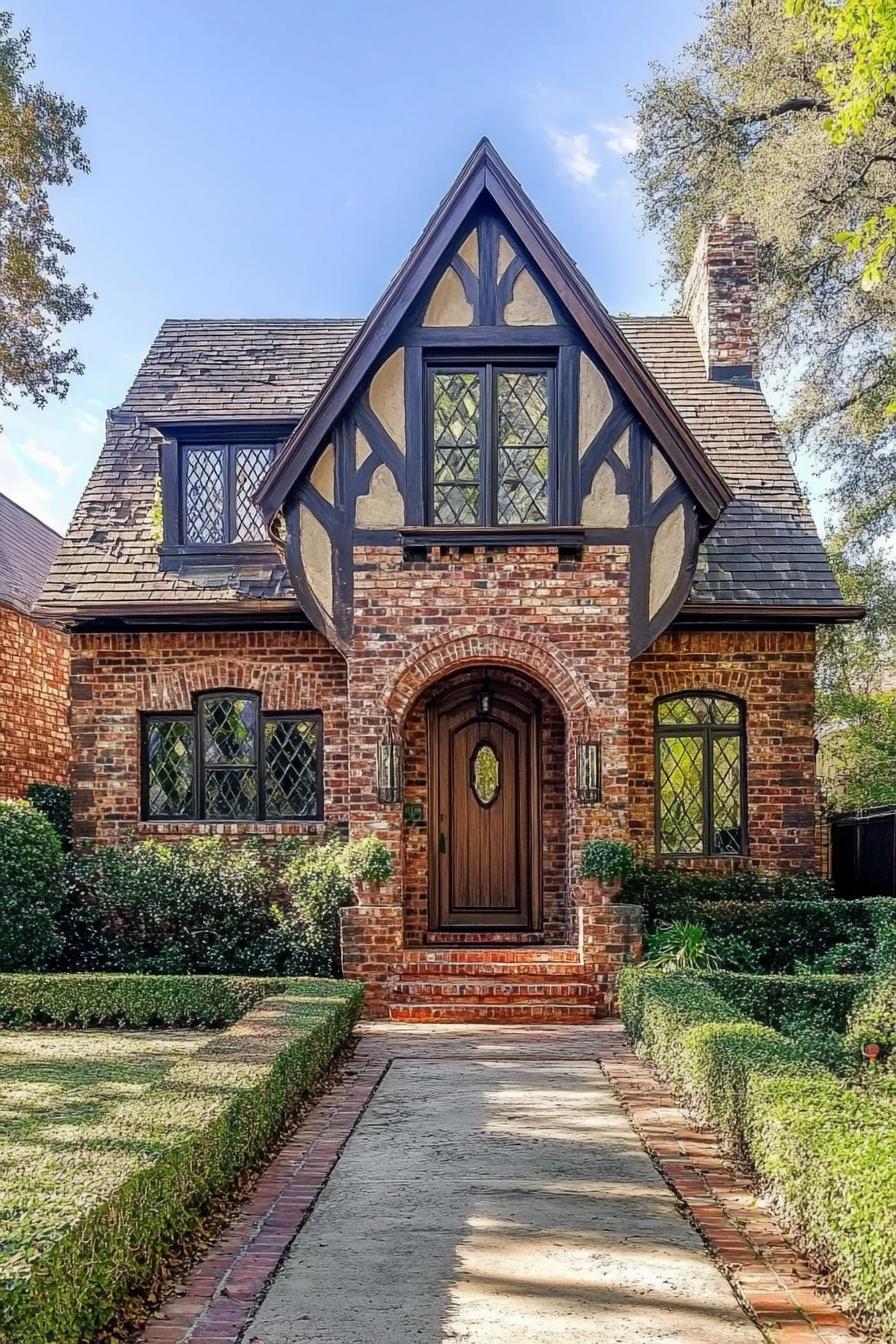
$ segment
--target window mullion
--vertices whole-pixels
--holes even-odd
[[[265,728],[266,716],[260,712],[260,701],[256,718],[256,762],[257,776],[256,799],[256,815],[258,820],[266,820],[266,799],[265,738]]]
[[[486,363],[480,370],[481,399],[480,420],[480,467],[481,481],[480,522],[485,526],[495,525],[497,518],[497,459],[496,404],[494,366]]]
[[[202,720],[202,698],[196,701],[194,737],[195,743],[194,759],[195,763],[195,779],[194,784],[195,790],[197,819],[204,820],[206,813],[205,745]]]
[[[704,829],[703,852],[705,856],[712,856],[714,852],[712,841],[713,837],[713,775],[714,769],[712,743],[713,737],[711,727],[707,726],[702,729],[703,749],[703,767],[702,771],[703,781],[703,802],[704,814],[703,821]]]
[[[236,455],[236,445],[230,443],[224,447],[225,479],[224,526],[226,544],[232,544],[236,534],[236,475],[235,471]]]

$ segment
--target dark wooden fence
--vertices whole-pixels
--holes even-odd
[[[872,896],[896,897],[896,804],[834,815],[830,821],[831,857],[831,874],[837,896],[846,898]]]

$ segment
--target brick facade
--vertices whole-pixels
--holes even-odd
[[[10,607],[0,606],[0,750],[0,797],[18,798],[32,782],[68,784],[70,751],[69,720],[69,637],[53,626],[39,624],[26,615]]]
[[[759,375],[758,295],[758,248],[755,230],[736,213],[729,213],[705,226],[701,233],[690,269],[683,288],[682,310],[692,321],[710,378],[725,378],[739,372],[746,379],[757,379]]]
[[[689,865],[709,867],[750,864],[779,871],[804,869],[816,865],[816,797],[814,747],[814,690],[815,640],[813,632],[744,632],[668,632],[631,665],[629,711],[630,752],[629,767],[629,823],[631,839],[648,854],[654,851],[654,748],[653,705],[656,697],[685,690],[720,690],[739,697],[746,706],[747,798],[748,855],[742,860],[688,860]]]
[[[345,660],[318,633],[309,631],[83,634],[72,640],[72,759],[73,807],[76,837],[110,842],[135,829],[140,834],[172,839],[184,834],[320,833],[328,826],[345,826],[348,814],[346,684]],[[324,823],[254,823],[140,822],[140,712],[189,710],[194,693],[223,688],[254,690],[261,694],[263,710],[299,711],[322,710],[324,718]]]

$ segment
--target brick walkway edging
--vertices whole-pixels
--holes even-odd
[[[620,1031],[603,1035],[598,1061],[635,1130],[673,1191],[677,1195],[743,1305],[773,1344],[856,1344],[867,1337],[824,1294],[820,1278],[760,1203],[749,1181],[724,1155],[717,1134],[694,1125],[657,1072],[637,1056]]]
[[[250,1322],[266,1288],[318,1198],[356,1124],[389,1066],[388,1060],[370,1058],[362,1054],[347,1063],[339,1081],[321,1097],[262,1174],[245,1203],[208,1251],[195,1263],[180,1288],[147,1323],[139,1338],[141,1344],[236,1344]]]

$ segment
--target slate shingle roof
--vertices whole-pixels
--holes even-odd
[[[57,532],[3,494],[0,494],[0,604],[11,606],[23,612],[29,613],[41,592],[53,561],[62,543],[62,538]]]
[[[360,320],[305,320],[172,320],[164,323],[120,409],[108,418],[106,442],[44,590],[42,608],[48,612],[103,606],[181,602],[206,604],[294,598],[285,570],[276,562],[250,571],[161,572],[152,517],[158,470],[158,448],[145,418],[179,421],[221,419],[300,420],[362,325]],[[707,379],[696,337],[686,317],[619,318],[620,329],[691,428],[706,453],[736,495],[703,545],[689,602],[833,605],[843,602],[762,393]]]

